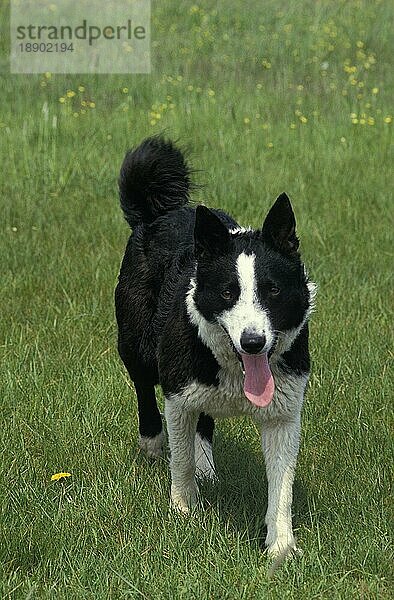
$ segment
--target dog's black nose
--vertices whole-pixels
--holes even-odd
[[[240,344],[243,350],[248,353],[253,354],[257,354],[263,349],[266,344],[266,338],[264,335],[260,335],[254,332],[244,331],[241,336],[240,340]]]

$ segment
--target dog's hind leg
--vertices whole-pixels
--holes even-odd
[[[199,479],[207,479],[214,481],[217,479],[212,451],[212,446],[214,427],[214,421],[212,417],[204,413],[200,413],[197,425],[197,429],[195,437],[195,454],[196,474]]]
[[[139,424],[139,445],[149,456],[154,457],[161,456],[163,449],[163,430],[161,416],[157,406],[154,385],[140,382],[134,382],[138,402]]]

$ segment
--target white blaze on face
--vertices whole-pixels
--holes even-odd
[[[236,304],[230,309],[222,313],[218,319],[221,324],[226,330],[230,336],[235,347],[238,352],[242,352],[240,341],[242,333],[246,330],[266,337],[266,342],[265,353],[272,347],[274,339],[272,328],[267,311],[263,309],[258,300],[255,270],[255,255],[242,253],[237,257],[237,271],[240,290],[240,296]]]

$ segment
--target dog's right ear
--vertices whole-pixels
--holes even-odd
[[[223,255],[229,250],[230,244],[230,235],[227,228],[217,215],[203,205],[199,205],[196,209],[196,214],[194,232],[195,255],[198,260],[204,256],[215,255]]]

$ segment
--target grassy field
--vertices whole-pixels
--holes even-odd
[[[393,455],[390,292],[392,279],[392,244],[390,154],[393,86],[390,38],[390,3],[385,0],[220,2],[154,2],[152,18],[152,74],[127,76],[3,75],[0,94],[1,210],[2,216],[0,306],[1,410],[0,549],[2,598],[55,598],[238,599],[393,598],[390,473]],[[293,200],[305,260],[320,289],[312,327],[313,369],[303,416],[303,434],[295,487],[294,522],[303,557],[282,567],[269,581],[263,548],[266,483],[257,429],[248,421],[230,421],[219,424],[215,445],[220,481],[217,487],[206,487],[201,512],[187,520],[169,512],[169,469],[165,459],[152,463],[138,452],[135,396],[116,352],[113,291],[122,254],[129,232],[118,206],[116,177],[125,150],[148,135],[163,131],[189,146],[201,188],[194,200],[227,210],[243,223],[258,226],[276,195],[285,189]],[[51,475],[62,470],[72,473],[68,480],[51,482]]]

